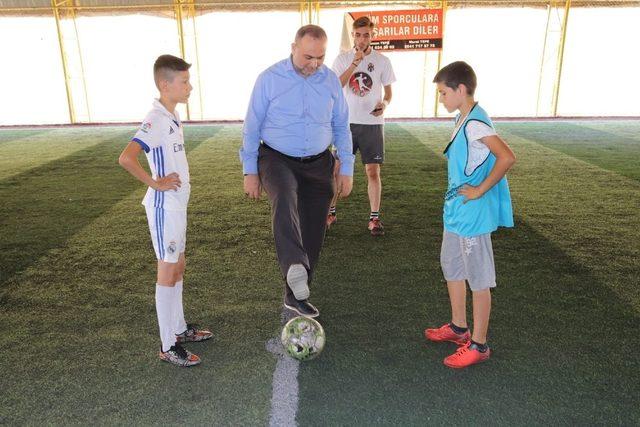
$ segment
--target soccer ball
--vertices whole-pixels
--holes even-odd
[[[310,360],[318,356],[324,347],[325,341],[325,333],[320,323],[313,319],[304,317],[295,317],[287,322],[284,327],[281,334],[281,342],[286,352],[293,358],[300,361]]]

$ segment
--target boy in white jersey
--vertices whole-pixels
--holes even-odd
[[[182,301],[183,277],[185,268],[186,214],[190,192],[189,171],[184,145],[182,124],[175,108],[178,103],[186,103],[192,89],[189,79],[189,64],[180,58],[169,55],[159,56],[154,65],[154,79],[161,98],[154,100],[152,109],[147,115],[135,136],[120,155],[119,164],[139,180],[149,186],[142,203],[146,210],[153,245],[158,260],[155,301],[161,341],[160,359],[179,366],[192,366],[200,363],[200,358],[182,347],[180,343],[202,341],[211,338],[212,333],[185,322]],[[141,166],[137,157],[143,150],[147,155],[151,176]]]
[[[368,229],[374,237],[384,235],[384,228],[380,219],[381,185],[380,170],[384,160],[384,112],[392,97],[391,85],[396,79],[389,59],[376,51],[370,46],[374,25],[368,17],[364,16],[354,21],[352,34],[355,44],[354,48],[339,55],[333,65],[333,69],[339,78],[349,107],[349,119],[353,143],[353,153],[360,151],[362,162],[365,166],[368,183],[368,193],[371,211],[369,218]],[[327,227],[336,222],[336,205],[338,194],[335,194],[327,220]]]
[[[458,61],[450,64],[438,71],[433,81],[437,86],[440,101],[449,112],[459,111],[451,139],[444,151],[448,161],[448,189],[445,194],[443,219],[444,225],[443,240],[441,250],[441,266],[447,284],[452,313],[450,322],[438,328],[429,328],[424,331],[428,340],[436,342],[450,341],[460,345],[457,351],[444,359],[444,365],[453,368],[463,368],[487,360],[491,353],[487,343],[487,336],[491,306],[491,296],[490,289],[496,286],[496,280],[491,235],[499,226],[514,227],[511,199],[505,174],[515,162],[515,156],[507,144],[496,134],[489,116],[474,99],[477,80],[473,70],[466,62]],[[468,328],[466,316],[466,283],[472,291],[473,309],[473,332]]]

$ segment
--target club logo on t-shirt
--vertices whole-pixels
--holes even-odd
[[[375,68],[373,63],[369,62],[367,68],[369,72],[373,72]]]
[[[363,97],[367,95],[371,91],[373,84],[372,78],[366,73],[362,72],[355,72],[350,78],[349,82],[349,86],[354,94],[358,96]]]

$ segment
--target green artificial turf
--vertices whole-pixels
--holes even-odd
[[[329,231],[312,290],[312,301],[319,307],[328,342],[320,358],[300,365],[298,425],[549,425],[639,425],[640,363],[635,353],[640,312],[639,268],[640,250],[639,204],[640,122],[508,122],[495,125],[519,158],[509,176],[517,227],[493,234],[498,279],[488,340],[494,354],[485,364],[457,372],[442,366],[442,359],[455,350],[455,345],[426,343],[422,329],[449,321],[449,304],[439,265],[442,198],[446,185],[446,164],[441,153],[452,130],[449,123],[391,123],[386,126],[387,155],[383,173],[383,216],[388,234],[375,240],[366,232],[368,205],[362,165],[357,164],[354,193],[338,205],[338,223]],[[204,358],[201,366],[182,370],[156,360],[158,338],[154,304],[155,263],[141,201],[145,189],[117,165],[118,154],[136,130],[126,127],[19,130],[0,130],[0,220],[2,235],[0,246],[0,372],[0,424],[117,424],[266,425],[269,419],[272,377],[277,359],[265,349],[265,342],[279,333],[281,306],[281,287],[271,234],[268,203],[245,200],[237,151],[241,142],[241,126],[189,126],[185,129],[192,181],[184,299],[187,318],[212,329],[214,339],[187,347]]]

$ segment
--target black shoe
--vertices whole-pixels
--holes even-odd
[[[310,303],[306,300],[297,300],[292,293],[286,292],[284,300],[284,305],[286,308],[295,312],[302,316],[313,318],[319,316],[319,311]]]

